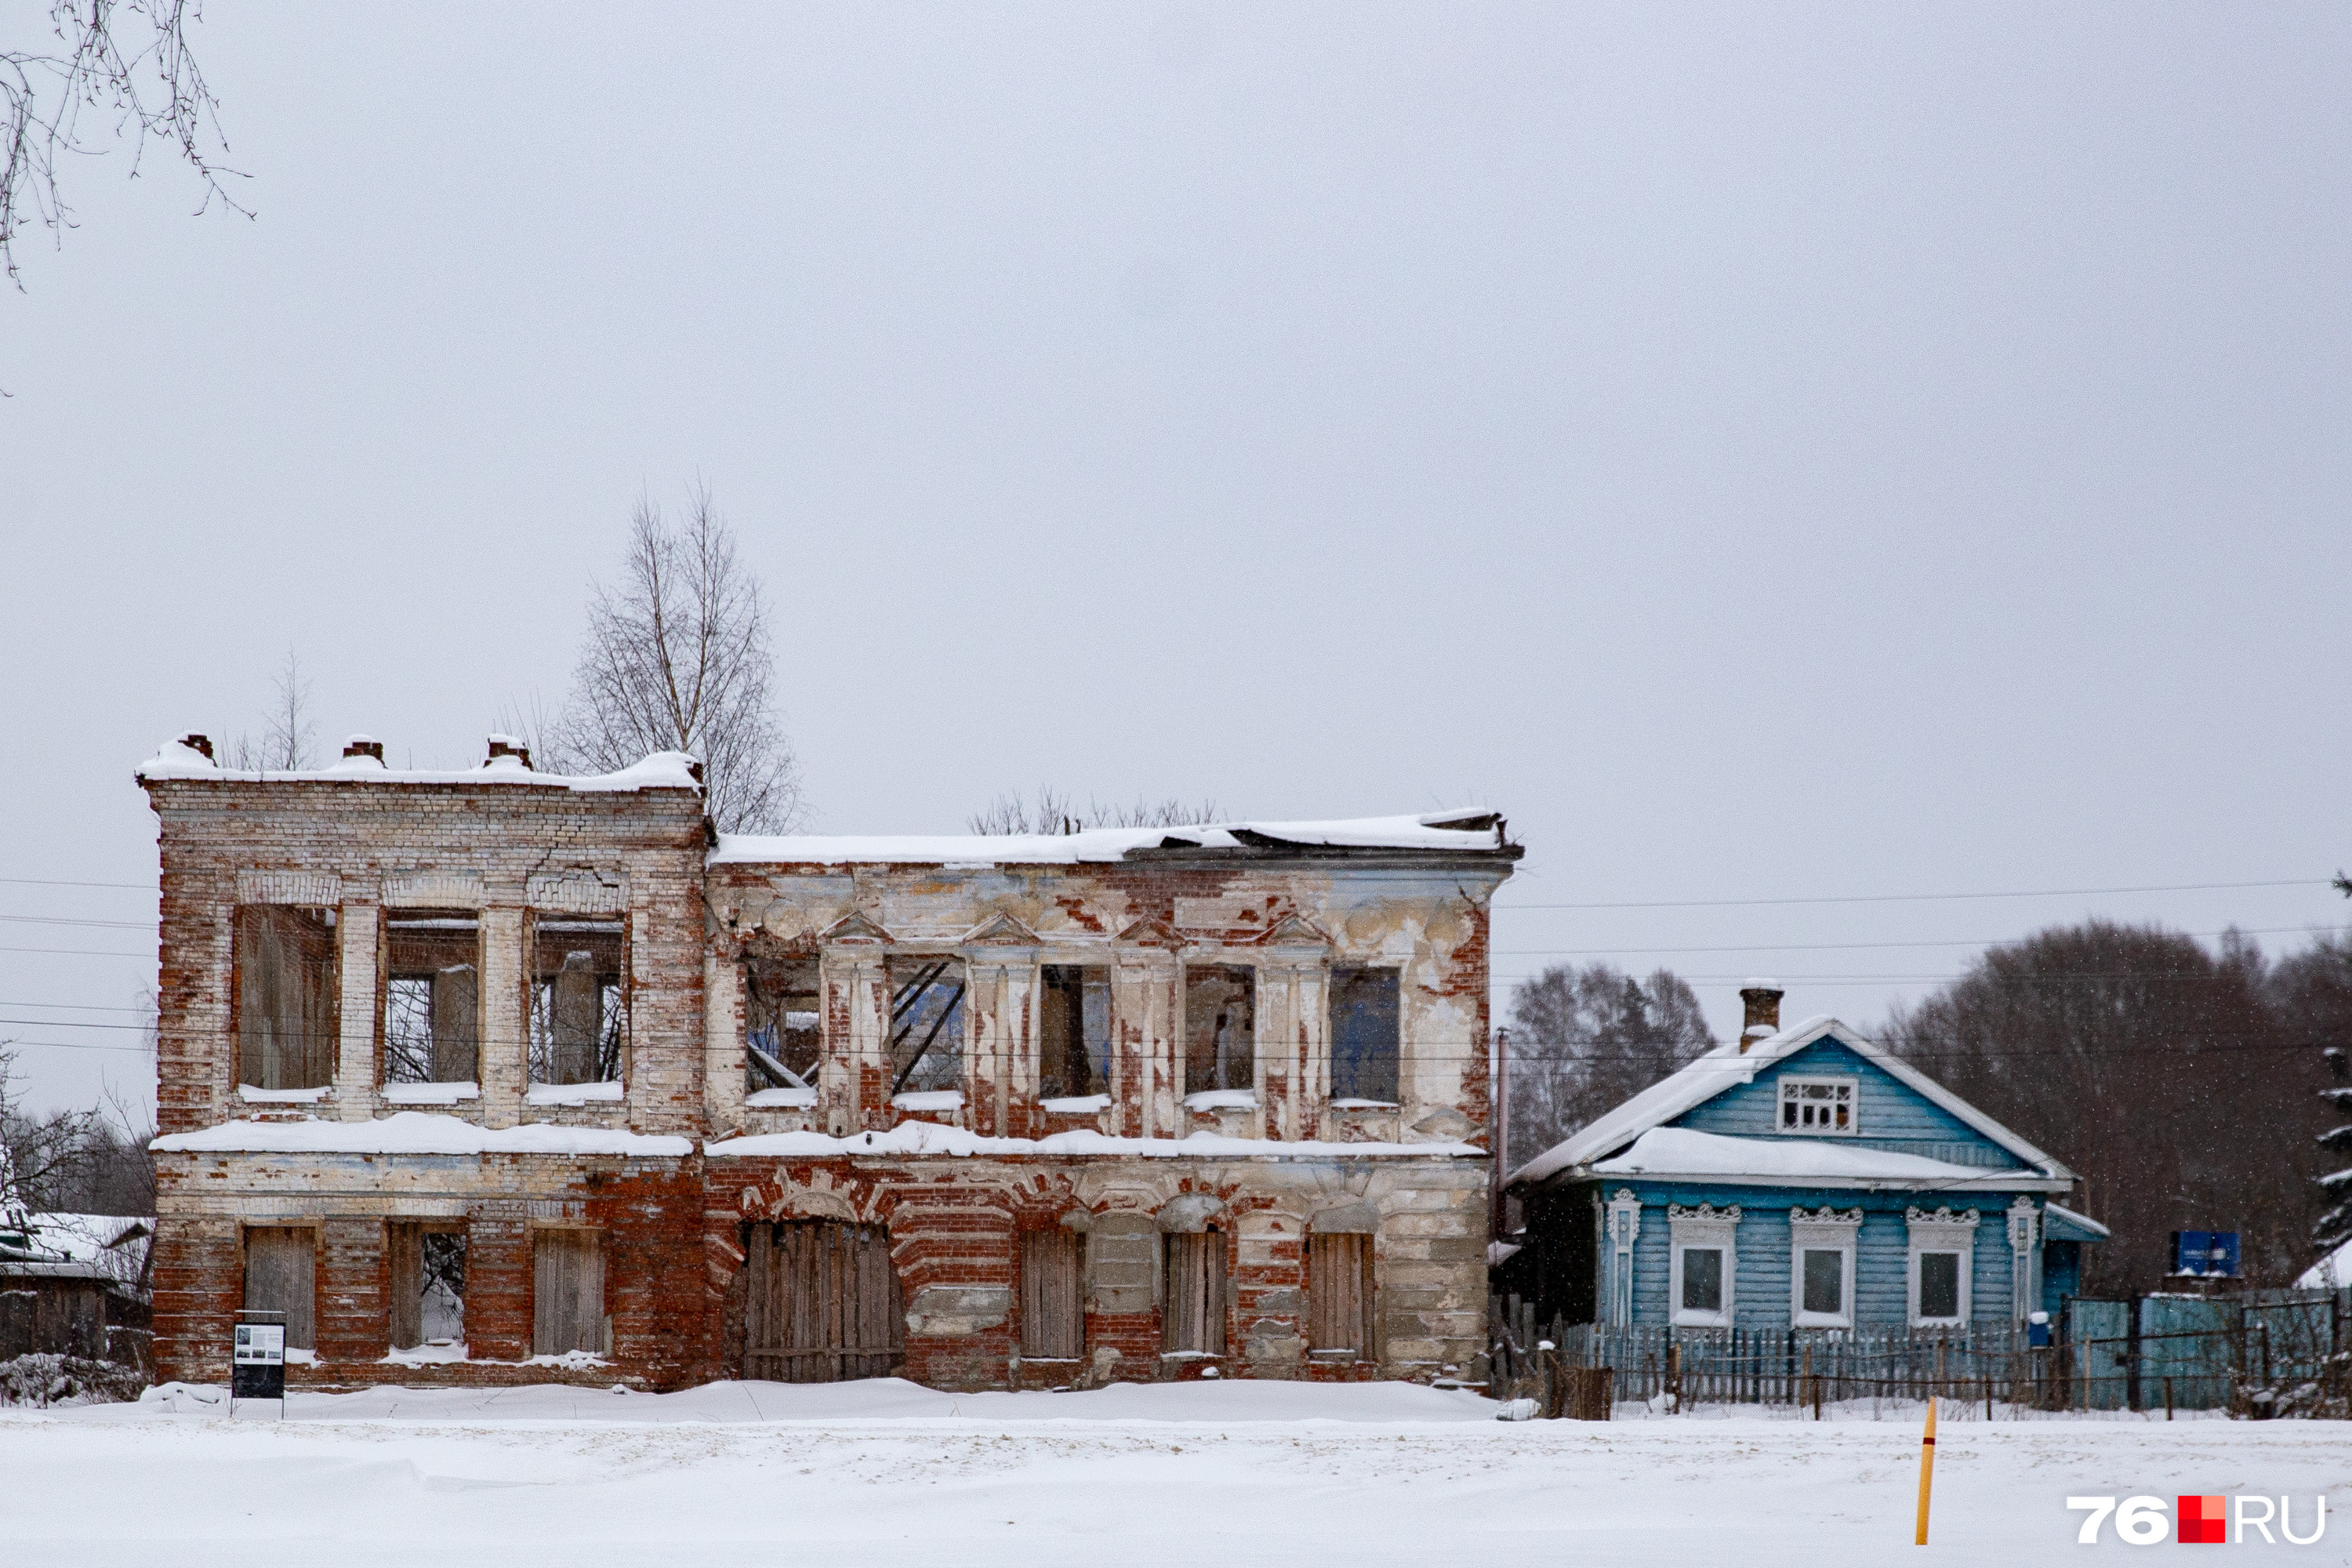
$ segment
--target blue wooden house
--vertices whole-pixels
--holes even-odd
[[[1759,982],[1743,992],[1748,1016],[1742,1035],[1611,1110],[1509,1176],[1527,1219],[1513,1289],[1531,1294],[1540,1321],[1688,1330],[1924,1331],[2012,1327],[2079,1289],[2082,1245],[2105,1238],[2105,1228],[2060,1205],[2076,1179],[2060,1162],[1843,1023],[1824,1016],[1780,1029],[1778,990]]]

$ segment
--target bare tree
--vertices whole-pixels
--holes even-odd
[[[1715,1045],[1695,991],[1671,971],[1660,969],[1643,981],[1604,963],[1582,966],[1556,964],[1512,989],[1508,1073],[1515,1162],[1551,1147],[1622,1101],[1669,1075]]]
[[[22,290],[14,242],[35,221],[58,234],[73,224],[71,209],[60,195],[58,175],[61,161],[101,153],[100,133],[133,136],[133,178],[150,138],[172,146],[201,178],[205,192],[199,214],[218,201],[230,210],[250,216],[225,190],[222,178],[237,174],[216,161],[226,153],[215,107],[187,37],[201,13],[195,0],[54,0],[47,7],[51,44],[0,49],[0,139],[5,139],[5,163],[0,163],[0,265]]]
[[[264,732],[258,742],[242,732],[226,744],[223,754],[227,767],[243,771],[301,771],[312,765],[317,728],[312,715],[310,680],[303,672],[296,651],[290,648],[273,682],[274,702],[264,717]]]
[[[714,509],[709,489],[696,486],[685,521],[672,528],[649,499],[636,508],[620,583],[595,585],[572,693],[546,738],[551,763],[563,772],[618,771],[659,750],[687,752],[703,763],[708,814],[722,832],[783,832],[798,823],[804,805],[795,755],[770,695],[774,666],[761,587],[738,559],[731,531]]]
[[[966,817],[968,831],[977,835],[1059,835],[1100,828],[1145,828],[1200,826],[1221,821],[1219,805],[1210,798],[1189,804],[1172,796],[1153,804],[1141,795],[1130,805],[1108,805],[1091,798],[1087,807],[1077,808],[1069,794],[1042,784],[1031,798],[1014,791],[1000,795],[985,808]]]

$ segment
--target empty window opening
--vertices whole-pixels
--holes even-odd
[[[1361,1359],[1372,1355],[1373,1248],[1371,1236],[1356,1233],[1317,1233],[1307,1239],[1309,1349],[1318,1352],[1349,1352]]]
[[[627,1041],[626,940],[622,919],[543,918],[535,922],[530,1026],[530,1082],[558,1086],[621,1081]]]
[[[961,962],[950,957],[923,956],[889,959],[887,968],[891,994],[891,1044],[892,1093],[960,1089],[963,1085],[966,979]]]
[[[1108,1091],[1110,1026],[1110,981],[1108,968],[1070,965],[1045,965],[1040,1013],[1041,1098],[1055,1099],[1089,1096]]]
[[[1856,1080],[1850,1079],[1821,1079],[1785,1077],[1780,1079],[1780,1131],[1817,1136],[1851,1134],[1857,1131],[1855,1109]]]
[[[338,1023],[337,912],[331,909],[247,904],[236,910],[234,935],[239,1082],[263,1090],[323,1088],[332,1081]]]
[[[1960,1284],[1961,1255],[1956,1252],[1930,1251],[1918,1254],[1919,1292],[1917,1317],[1923,1320],[1958,1321],[1962,1316]]]
[[[308,1227],[257,1226],[247,1229],[243,1307],[248,1310],[284,1312],[288,1349],[315,1349],[315,1233]]]
[[[745,968],[747,1089],[751,1091],[813,1089],[816,1082],[823,1035],[818,963],[813,960],[784,962],[755,962]]]
[[[462,1344],[465,1339],[464,1303],[466,1286],[467,1237],[462,1230],[419,1223],[394,1222],[390,1227],[390,1342],[395,1350]]]
[[[1186,1092],[1255,1089],[1254,971],[1244,965],[1187,965],[1185,969]]]
[[[478,916],[471,910],[403,910],[387,913],[383,936],[385,985],[383,1031],[383,1081],[390,1083],[475,1082],[478,1072],[480,931]]]
[[[1347,968],[1332,971],[1330,994],[1332,1079],[1330,1093],[1333,1100],[1394,1105],[1399,1098],[1400,1020],[1399,972],[1392,968]]]
[[[610,1321],[605,1309],[603,1237],[600,1232],[582,1229],[548,1229],[536,1232],[533,1238],[533,1355],[562,1355],[576,1352],[598,1355],[610,1352]]]
[[[1084,1341],[1079,1236],[1059,1226],[1021,1232],[1021,1353],[1025,1360],[1077,1360],[1082,1356]]]
[[[1162,1318],[1162,1353],[1223,1355],[1225,1352],[1225,1237],[1221,1231],[1166,1234],[1163,1249],[1165,1292]]]
[[[746,1237],[745,1378],[797,1383],[825,1383],[891,1375],[902,1364],[905,1321],[901,1290],[886,1227],[831,1221],[792,1221],[751,1225]]]

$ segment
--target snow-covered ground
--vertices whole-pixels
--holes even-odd
[[[727,1383],[665,1397],[562,1388],[296,1395],[287,1420],[222,1417],[215,1390],[152,1393],[142,1405],[0,1414],[0,1562],[46,1562],[94,1546],[178,1563],[475,1564],[1061,1564],[1567,1563],[1795,1565],[1876,1563],[1910,1548],[1919,1433],[1915,1414],[1857,1405],[1818,1425],[1780,1412],[1593,1423],[1495,1421],[1496,1405],[1473,1394],[1393,1384],[1185,1384],[1064,1394],[951,1395],[889,1381],[824,1387]],[[1979,1406],[1944,1422],[1936,1472],[1935,1559],[2007,1567],[2074,1559],[2078,1524],[2066,1496],[2238,1493],[2290,1494],[2298,1533],[2309,1531],[2315,1493],[2352,1507],[2352,1435],[2340,1424],[2114,1417],[1984,1419]],[[2352,1563],[2352,1527],[2334,1521],[2317,1546],[2277,1548],[2292,1561]]]

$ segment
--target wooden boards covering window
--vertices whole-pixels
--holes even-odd
[[[1021,1231],[1021,1349],[1024,1360],[1077,1360],[1083,1355],[1084,1331],[1079,1238],[1073,1231],[1058,1227]]]
[[[533,1235],[533,1354],[560,1355],[574,1352],[604,1353],[604,1274],[602,1234],[593,1230],[546,1229]]]
[[[287,1348],[315,1349],[315,1293],[316,1233],[309,1227],[254,1226],[246,1231],[246,1265],[243,1305],[249,1310],[285,1312]]]
[[[1309,1236],[1307,1245],[1307,1292],[1309,1348],[1316,1352],[1351,1352],[1360,1358],[1372,1355],[1371,1312],[1373,1284],[1371,1237],[1361,1234],[1322,1234]]]
[[[744,1374],[747,1378],[799,1383],[823,1383],[890,1375],[903,1359],[904,1314],[886,1227],[826,1221],[792,1221],[751,1226],[748,1248]]]
[[[1162,1311],[1163,1353],[1190,1352],[1222,1356],[1225,1351],[1225,1236],[1219,1231],[1168,1234],[1164,1238],[1166,1295]]]

